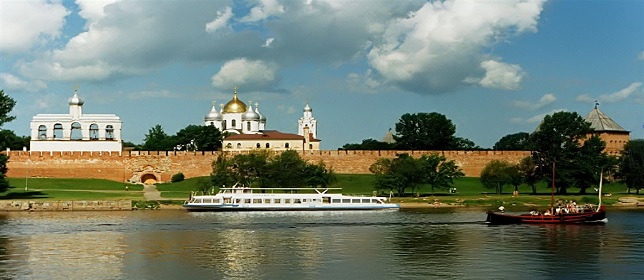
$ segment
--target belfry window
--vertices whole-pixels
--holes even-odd
[[[106,126],[106,130],[105,139],[108,140],[114,140],[114,129],[112,125],[108,125]]]
[[[58,123],[54,125],[54,133],[53,135],[54,139],[62,139],[63,137],[63,128],[62,124]]]
[[[98,140],[99,138],[98,125],[96,124],[91,124],[90,127],[89,133],[90,132],[89,138],[90,136],[90,140]]]
[[[77,122],[75,122],[71,124],[71,132],[70,139],[73,140],[82,140],[82,137],[81,124]]]
[[[41,140],[46,140],[47,137],[46,132],[46,126],[44,125],[40,125],[38,129],[38,139]]]

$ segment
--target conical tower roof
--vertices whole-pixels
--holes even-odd
[[[608,131],[629,132],[619,125],[609,117],[598,109],[598,103],[596,103],[594,109],[584,118],[587,122],[591,123],[591,127],[594,131],[599,132]]]

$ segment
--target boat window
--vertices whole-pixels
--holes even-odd
[[[241,199],[234,199],[234,203],[238,204],[241,203]]]
[[[198,199],[198,203],[203,203],[203,199]]]
[[[264,199],[264,203],[269,204],[270,203],[270,199]]]
[[[281,204],[281,199],[274,199],[274,203],[279,204]]]
[[[220,202],[221,204],[221,200],[219,199],[213,199],[213,203],[219,204]]]
[[[244,203],[249,204],[251,203],[251,199],[244,199]]]
[[[342,203],[349,203],[352,201],[349,199],[342,199]]]
[[[290,204],[291,203],[291,199],[285,199],[285,203],[284,201],[285,204]]]
[[[260,199],[253,199],[252,202],[253,204],[257,204],[262,203],[262,200]]]
[[[225,198],[224,201],[224,203],[231,203],[231,199],[229,198]]]
[[[293,203],[301,203],[301,200],[299,199],[293,199]]]
[[[371,199],[362,199],[362,203],[371,203]]]
[[[352,203],[360,203],[360,199],[352,199]]]
[[[341,203],[341,200],[339,199],[332,199],[332,203]]]

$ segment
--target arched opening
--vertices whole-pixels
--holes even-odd
[[[241,143],[237,143],[237,149],[241,149],[242,146]]]
[[[59,139],[57,140],[63,139],[63,128],[62,124],[58,123],[54,125],[53,135],[54,139]]]
[[[144,183],[142,184],[151,185],[156,184],[157,180],[156,176],[152,174],[148,173],[141,176],[140,182]]]
[[[44,125],[40,125],[38,129],[38,139],[41,140],[46,140],[47,137],[46,132],[46,126]]]
[[[227,129],[227,121],[225,120],[223,120],[222,125],[222,129],[225,130]]]
[[[107,125],[106,128],[106,132],[105,139],[108,140],[114,140],[114,129],[112,125]]]
[[[98,125],[96,124],[91,124],[90,127],[89,133],[90,132],[89,138],[90,136],[90,140],[98,140],[99,138]]]
[[[290,144],[289,143],[285,143],[285,148],[288,148],[286,149],[290,148]]]
[[[234,119],[232,120],[231,121],[231,126],[233,129],[237,128],[236,125],[236,120]]]
[[[251,122],[247,122],[247,131],[251,131]]]
[[[75,122],[71,124],[71,132],[70,139],[73,140],[82,140],[82,137],[81,124],[77,122]]]

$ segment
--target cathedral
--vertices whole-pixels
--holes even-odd
[[[235,87],[233,98],[225,104],[220,104],[220,108],[218,111],[214,101],[211,110],[204,118],[204,124],[214,126],[227,135],[223,141],[223,151],[246,151],[260,148],[264,149],[283,150],[293,149],[296,150],[320,150],[320,141],[317,137],[317,121],[313,116],[312,110],[308,103],[306,105],[303,110],[303,115],[298,121],[298,134],[286,133],[274,130],[266,130],[266,117],[260,113],[257,102],[253,105],[251,102],[247,105],[238,98],[237,91]]]

